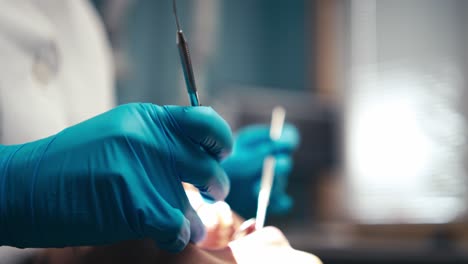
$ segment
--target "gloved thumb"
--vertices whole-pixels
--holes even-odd
[[[222,158],[231,152],[233,144],[233,139],[231,130],[227,122],[223,119],[210,107],[203,107],[205,106],[195,107],[165,106],[166,111],[170,114],[181,131],[193,141],[197,144],[201,145],[208,153],[218,159]]]

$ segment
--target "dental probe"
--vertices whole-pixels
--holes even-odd
[[[173,10],[176,22],[177,30],[176,40],[182,65],[185,80],[191,106],[199,106],[200,104],[199,100],[194,76],[193,69],[187,42],[181,29],[177,13],[176,0],[173,0]]]
[[[267,156],[264,161],[263,165],[261,181],[256,215],[255,228],[257,230],[263,228],[270,197],[270,195],[274,178],[274,172],[275,168],[276,160],[274,156]],[[280,106],[278,106],[273,109],[270,130],[270,138],[273,142],[279,139],[282,133],[285,117],[286,112],[284,108]]]

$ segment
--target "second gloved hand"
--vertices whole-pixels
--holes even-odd
[[[269,126],[265,125],[253,125],[240,130],[237,134],[232,154],[225,160],[222,164],[231,181],[231,190],[226,200],[234,211],[238,213],[245,218],[250,218],[255,216],[264,159],[270,155],[275,156],[276,160],[275,174],[268,212],[272,213],[281,214],[286,212],[292,207],[292,201],[286,191],[288,176],[292,167],[292,152],[297,148],[299,141],[299,134],[296,128],[289,124],[285,124],[280,140],[274,141],[271,140],[269,134]]]
[[[0,146],[0,245],[10,245],[20,247],[55,247],[103,244],[123,240],[150,237],[162,248],[172,251],[181,251],[190,240],[198,242],[204,235],[203,224],[188,202],[181,181],[192,183],[205,194],[217,200],[224,199],[229,189],[229,181],[219,161],[232,148],[232,137],[230,129],[226,122],[209,107],[158,106],[150,104],[127,104],[64,130],[56,135],[37,141],[20,145]]]

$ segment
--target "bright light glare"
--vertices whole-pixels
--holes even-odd
[[[381,102],[377,100],[370,102],[356,112],[356,123],[351,131],[350,147],[353,152],[350,158],[353,165],[353,170],[358,177],[365,178],[366,182],[378,181],[379,185],[383,184],[398,185],[404,189],[413,178],[422,175],[427,167],[428,158],[433,148],[432,143],[418,125],[414,110],[406,103],[397,99]]]
[[[428,91],[428,87],[435,85],[416,79],[417,74],[402,74],[380,75],[382,82],[369,82],[373,87],[361,86],[360,95],[355,96],[350,105],[347,119],[346,148],[347,168],[352,195],[352,214],[355,219],[373,223],[406,222],[425,223],[440,223],[452,220],[464,210],[464,197],[466,193],[464,182],[465,175],[463,167],[462,154],[464,140],[459,139],[465,132],[463,116],[458,115],[448,99]]]

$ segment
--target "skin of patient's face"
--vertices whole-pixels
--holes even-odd
[[[294,250],[290,245],[283,233],[278,229],[274,227],[265,227],[246,236],[235,240],[229,243],[229,247],[237,263],[296,263],[321,264],[320,259],[313,255],[302,251]]]
[[[169,253],[158,249],[152,240],[141,240],[127,241],[107,246],[83,247],[78,247],[59,249],[49,249],[37,258],[35,264],[60,264],[64,263],[77,264],[100,264],[104,263],[123,264],[130,264],[137,263],[142,264],[171,263],[175,264],[182,263],[205,263],[209,264],[232,263],[236,263],[229,249],[214,253],[200,249],[196,245],[190,244],[180,253]]]
[[[37,258],[36,264],[60,264],[64,263],[77,264],[88,264],[107,263],[122,264],[139,263],[143,264],[166,263],[195,263],[218,264],[241,263],[296,263],[321,264],[320,260],[314,255],[292,249],[281,231],[272,227],[268,227],[231,242],[228,247],[216,250],[203,249],[193,244],[189,244],[182,252],[176,254],[167,252],[157,249],[153,241],[147,240],[127,241],[108,246],[66,248],[62,249],[50,249],[45,251],[42,255]]]

